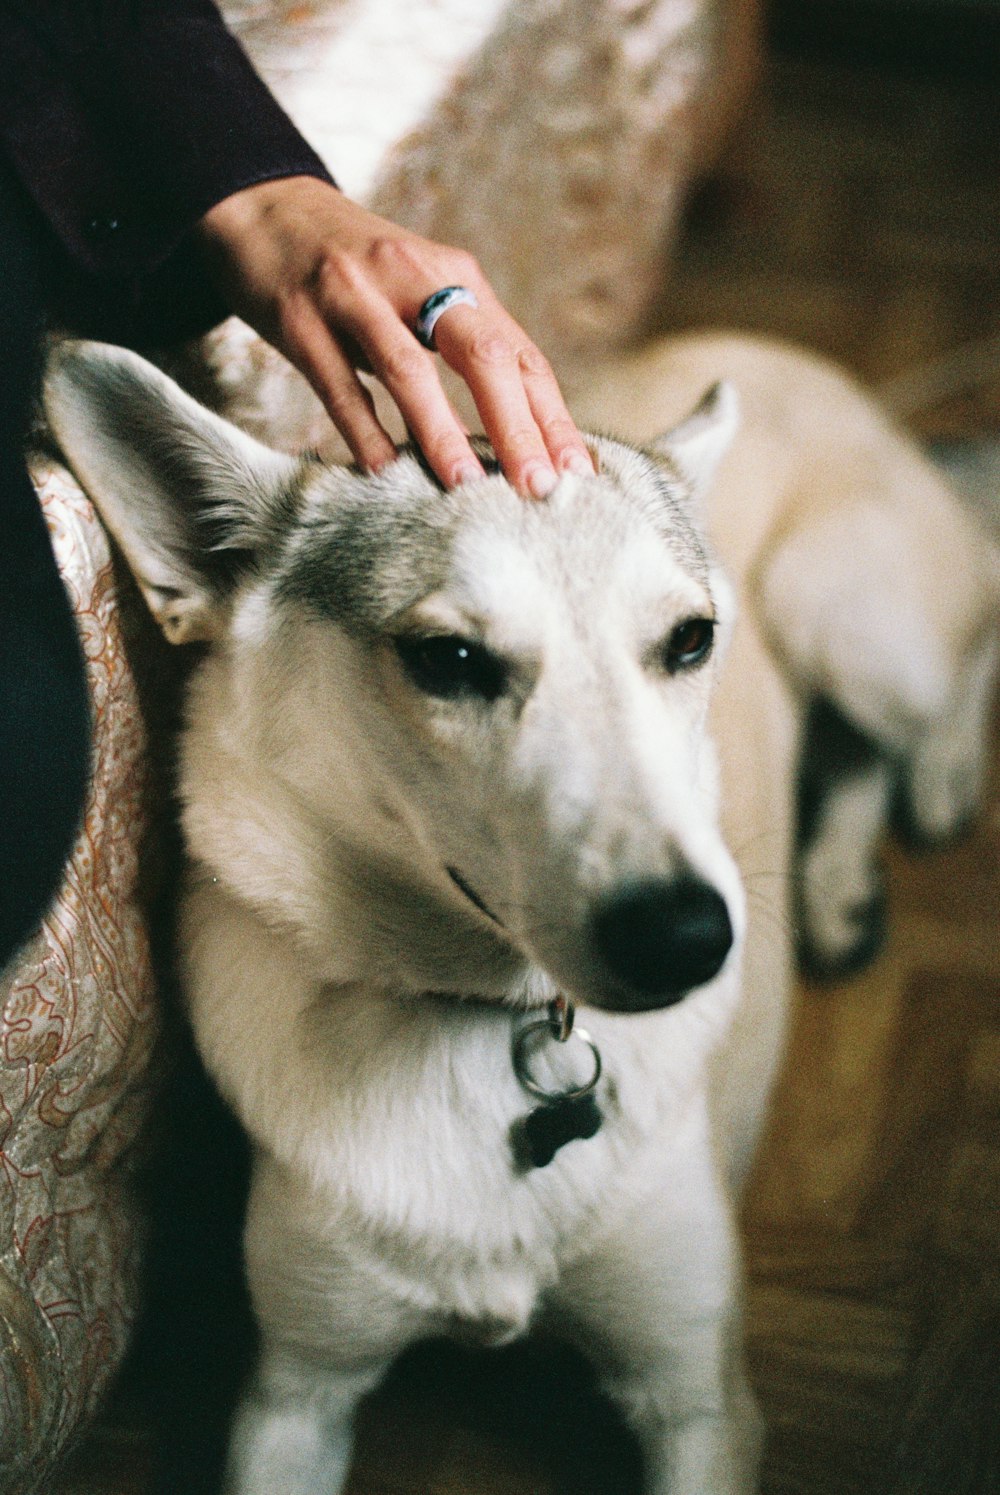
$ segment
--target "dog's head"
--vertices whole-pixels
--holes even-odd
[[[55,349],[46,384],[46,413],[68,459],[102,511],[167,638],[212,645],[193,692],[182,789],[191,850],[215,875],[319,949],[328,940],[330,971],[398,984],[512,996],[531,968],[577,999],[618,1011],[663,1007],[715,978],[726,962],[744,921],[738,875],[718,831],[716,769],[705,719],[732,604],[699,529],[698,500],[735,428],[735,397],[725,385],[712,391],[688,420],[645,451],[594,437],[595,476],[566,476],[546,502],[523,501],[496,471],[448,493],[409,451],[377,476],[274,453],[199,406],[151,366],[123,350],[72,342]]]

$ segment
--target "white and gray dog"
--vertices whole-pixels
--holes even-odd
[[[182,818],[190,857],[180,949],[192,1022],[206,1063],[256,1146],[245,1256],[263,1347],[232,1432],[229,1495],[334,1495],[346,1481],[357,1403],[414,1338],[453,1329],[502,1343],[543,1317],[587,1349],[642,1442],[649,1495],[734,1495],[754,1489],[759,1427],[742,1366],[736,1206],[779,1055],[787,984],[795,765],[806,700],[819,691],[880,747],[861,773],[843,775],[814,821],[801,901],[812,944],[835,965],[867,938],[874,847],[888,803],[887,775],[904,782],[916,821],[943,834],[973,807],[993,665],[996,572],[990,552],[928,466],[840,374],[788,350],[715,338],[670,344],[602,376],[588,414],[646,440],[645,449],[594,437],[595,476],[565,477],[547,502],[522,501],[498,472],[446,493],[410,451],[377,476],[273,452],[203,409],[137,356],[93,344],[62,344],[52,359],[45,400],[54,434],[115,536],[168,639],[209,641],[191,685],[181,749]],[[736,379],[746,415],[739,437],[734,392],[718,385],[682,423],[651,441],[705,389],[708,369]],[[709,528],[730,571],[726,582],[704,537]]]

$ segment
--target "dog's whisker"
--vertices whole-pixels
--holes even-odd
[[[761,902],[756,905],[757,915],[768,924],[770,928],[777,931],[783,936],[790,938],[794,932],[794,923],[790,915],[779,907],[766,903]]]

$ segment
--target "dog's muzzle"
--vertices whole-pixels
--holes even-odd
[[[588,1000],[606,1010],[628,1012],[654,1010],[673,1005],[720,973],[733,944],[734,934],[726,902],[715,888],[690,873],[671,879],[634,880],[622,884],[601,899],[590,917],[589,932],[592,946],[608,978],[598,999],[592,993]],[[504,924],[454,866],[445,867],[453,884],[480,913],[504,930]]]

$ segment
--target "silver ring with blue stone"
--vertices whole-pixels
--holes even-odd
[[[435,352],[434,331],[437,322],[444,313],[455,305],[466,304],[478,308],[478,301],[473,291],[466,287],[457,285],[442,288],[431,294],[422,305],[416,319],[415,332],[417,339],[427,349]]]

